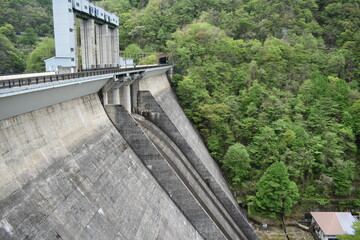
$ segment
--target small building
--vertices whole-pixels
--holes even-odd
[[[76,72],[77,71],[75,66],[74,65],[74,58],[68,57],[51,57],[53,58],[46,59],[44,60],[45,64],[46,71],[48,72],[65,73],[63,71],[65,68],[68,69],[66,73],[72,73]]]
[[[355,231],[353,228],[353,224],[357,221],[354,217],[350,212],[311,212],[312,218],[312,222],[316,235],[322,240],[336,240],[338,235],[342,235],[347,234],[354,235]]]
[[[133,59],[129,58],[124,58],[120,56],[120,66],[122,67],[133,66],[135,65]]]

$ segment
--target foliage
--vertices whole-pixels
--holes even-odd
[[[355,231],[355,235],[351,235],[345,234],[347,235],[340,235],[336,237],[340,240],[359,240],[360,238],[360,222],[356,222],[353,226],[353,228]]]
[[[7,60],[6,64],[2,64],[2,74],[17,73],[22,73],[25,69],[24,62],[30,52],[35,48],[39,38],[38,36],[53,36],[52,19],[52,0],[4,0],[0,2],[0,33],[6,36],[11,41],[11,45],[17,50],[11,50],[7,55]],[[6,48],[7,44],[2,47]]]
[[[326,51],[323,41],[317,38],[311,33],[299,36],[294,33],[286,40],[269,36],[262,42],[255,39],[243,40],[236,40],[227,36],[226,32],[208,23],[196,22],[179,29],[173,36],[173,40],[167,42],[169,50],[172,54],[177,72],[184,76],[176,81],[176,92],[186,113],[195,124],[206,141],[212,156],[224,163],[226,154],[225,150],[237,142],[243,144],[251,160],[250,179],[242,180],[248,183],[258,181],[267,167],[280,160],[287,164],[289,175],[300,187],[300,191],[306,191],[308,186],[314,185],[314,191],[306,193],[309,198],[322,198],[327,202],[327,198],[352,195],[354,172],[359,166],[357,159],[358,119],[358,105],[359,94],[352,80],[348,81],[353,74],[347,71],[341,51]],[[233,166],[222,165],[232,186],[239,186],[240,181],[234,175]],[[244,194],[251,194],[246,187],[242,187]],[[348,80],[340,79],[341,75]],[[339,167],[343,164],[350,167]]]
[[[54,39],[49,38],[45,38],[39,43],[35,49],[31,52],[27,61],[26,73],[27,72],[41,72],[45,71],[45,65],[44,60],[54,56],[55,52],[55,46]]]
[[[27,28],[25,31],[25,33],[21,35],[18,42],[21,44],[27,45],[34,46],[38,40],[38,38],[34,29],[32,28]]]
[[[135,61],[137,64],[140,59],[140,54],[142,53],[142,49],[136,44],[129,44],[131,45],[127,46],[123,53],[125,58],[130,58],[134,59],[134,63]]]
[[[43,35],[53,35],[52,24],[52,0],[4,0],[0,2],[0,23],[7,23],[12,25],[16,30],[16,32],[24,32],[28,28],[33,28],[36,34]]]
[[[15,28],[10,24],[5,24],[4,26],[0,27],[0,34],[2,34],[6,36],[10,41],[15,42],[16,40],[15,32]]]
[[[289,176],[286,165],[282,162],[275,162],[265,171],[264,175],[260,179],[257,185],[256,199],[255,204],[259,213],[263,214],[271,218],[274,218],[278,216],[282,216],[290,214],[293,206],[295,205],[300,196],[295,182],[289,180]]]
[[[346,161],[344,162],[340,162],[335,165],[333,171],[334,184],[335,190],[335,194],[341,196],[350,194],[352,189],[352,180],[354,179],[355,171],[355,163],[351,161]]]
[[[139,62],[139,65],[147,65],[156,64],[158,63],[158,59],[156,55],[149,55],[147,56]]]
[[[244,145],[243,145],[239,143],[235,143],[235,144],[229,147],[224,158],[221,162],[223,164],[223,168],[227,173],[227,175],[230,179],[233,186],[235,186],[240,183],[249,178],[250,176],[250,158]]]
[[[18,50],[16,50],[12,43],[10,41],[7,37],[1,34],[0,35],[0,63],[1,61],[0,70],[0,74],[16,73],[20,73],[24,71],[25,67],[25,64],[21,55]]]
[[[360,99],[353,103],[354,104],[350,107],[350,111],[352,119],[351,124],[352,122],[352,128],[354,133],[358,136],[360,136]]]

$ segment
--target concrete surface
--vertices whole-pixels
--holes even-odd
[[[173,200],[203,237],[207,239],[226,239],[223,234],[216,225],[202,208],[200,203],[194,198],[184,182],[183,183],[177,174],[159,152],[150,140],[122,106],[109,105],[105,107],[108,114],[121,134],[152,173],[159,183]]]
[[[163,74],[141,80],[139,85],[138,102],[138,110],[147,114],[149,119],[162,129],[180,149],[191,163],[204,181],[209,183],[210,188],[225,208],[249,239],[258,239],[251,226],[241,212],[237,203],[229,190],[226,182],[222,175],[218,166],[212,158],[206,148],[199,134],[185,115],[169,85],[166,74]]]
[[[82,95],[67,100],[68,95],[63,93],[64,98],[61,103],[53,102],[55,94],[49,94],[57,88],[47,83],[34,87],[13,89],[0,94],[1,109],[12,109],[4,101],[12,97],[19,99],[26,111],[0,121],[0,239],[165,239],[259,239],[246,219],[242,214],[225,181],[218,166],[210,156],[200,137],[181,109],[167,79],[165,72],[169,67],[152,69],[145,73],[145,79],[135,82],[128,88],[125,108],[119,105],[106,105],[107,115],[97,94],[87,95],[84,91],[91,89],[74,82],[71,91],[80,91]],[[133,108],[147,118],[128,114],[130,100]],[[31,109],[36,102],[42,103],[35,109]],[[27,95],[28,101],[23,100]]]
[[[112,124],[105,113],[97,95],[93,94],[61,103],[0,121],[0,239],[130,239],[202,239],[198,233],[156,181]]]
[[[205,239],[246,239],[242,232],[210,190],[186,158],[172,141],[158,128],[154,124],[135,114],[134,116],[135,120],[131,117],[124,107],[115,105],[109,105],[105,107],[108,114],[121,134],[144,163],[160,184],[169,195],[184,214],[198,231]]]

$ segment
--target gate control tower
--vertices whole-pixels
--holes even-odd
[[[76,72],[76,71],[96,68],[115,67],[119,65],[119,31],[118,33],[119,20],[118,16],[103,9],[93,4],[86,0],[52,0],[53,12],[54,28],[56,56],[45,61],[47,71],[59,71]],[[77,18],[80,23],[79,29],[77,26]],[[79,34],[80,36],[80,41],[77,41]],[[77,31],[80,30],[80,35]]]

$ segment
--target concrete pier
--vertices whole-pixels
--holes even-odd
[[[111,29],[110,27],[109,31],[110,29],[111,42],[110,47],[111,47],[110,51],[111,57],[111,63],[112,67],[115,67],[119,65],[120,64],[120,60],[119,43],[119,31],[116,27],[116,29]]]
[[[80,28],[81,42],[82,64],[82,69],[91,69],[96,67],[96,57],[95,50],[96,52],[95,37],[95,24],[93,19],[86,20],[80,19]]]
[[[131,95],[130,89],[130,85],[123,85],[120,89],[120,95],[121,101],[120,99],[121,104],[127,111],[130,115],[132,107],[131,106],[131,98],[130,93]]]
[[[105,25],[100,25],[96,24],[96,40],[97,58],[97,62],[100,67],[108,67],[111,62],[111,51],[110,53],[111,45],[110,47],[111,42],[111,38],[109,34],[109,30],[108,25],[104,24]]]

